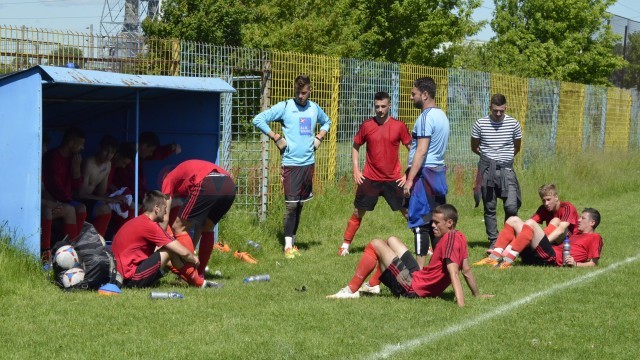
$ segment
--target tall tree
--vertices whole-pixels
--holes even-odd
[[[494,0],[495,11],[491,26],[496,34],[486,45],[472,53],[482,57],[483,69],[476,69],[478,63],[468,62],[469,68],[486,71],[497,72],[526,77],[537,77],[591,84],[608,84],[611,73],[624,65],[624,60],[613,53],[613,48],[619,37],[613,33],[606,21],[608,17],[606,11],[616,0]],[[466,66],[462,60],[456,61],[456,65]]]
[[[227,0],[168,0],[163,2],[161,19],[154,21],[147,19],[141,24],[146,36],[162,38],[176,38],[186,40],[224,45],[238,46],[242,45],[241,25],[247,14],[247,9],[241,1]]]
[[[624,58],[628,61],[628,65],[624,68],[616,71],[613,76],[615,84],[625,88],[640,88],[640,32],[634,32],[628,35],[628,40],[623,50],[623,44],[617,44],[616,47],[617,53],[621,54],[624,50]]]

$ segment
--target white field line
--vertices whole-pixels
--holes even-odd
[[[584,275],[560,284],[555,285],[546,290],[534,293],[516,301],[498,307],[491,311],[451,326],[441,331],[393,345],[385,345],[381,351],[371,354],[365,358],[372,359],[384,359],[390,357],[396,353],[413,349],[417,347],[432,343],[445,336],[457,333],[480,324],[486,321],[502,315],[531,302],[539,298],[551,295],[559,291],[578,285],[619,267],[640,259],[640,254],[608,266],[608,267],[592,271]]]

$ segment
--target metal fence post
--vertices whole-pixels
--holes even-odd
[[[260,192],[260,207],[258,211],[259,219],[262,222],[266,220],[267,211],[268,193],[269,161],[269,139],[265,134],[261,134],[260,138],[261,146],[261,164],[262,168]],[[262,91],[260,97],[260,107],[261,111],[267,110],[270,106],[271,73],[271,62],[267,60],[263,63],[262,78]]]

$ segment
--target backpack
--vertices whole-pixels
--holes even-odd
[[[90,223],[85,222],[81,232],[75,239],[69,241],[67,237],[55,244],[52,250],[53,254],[61,247],[65,245],[70,245],[74,247],[80,261],[80,268],[84,270],[84,280],[70,287],[65,287],[62,282],[62,276],[66,270],[59,267],[55,262],[53,263],[54,281],[61,288],[67,290],[87,289],[98,290],[103,284],[111,283],[121,287],[122,285],[122,276],[117,272],[115,260],[112,254],[105,244],[104,240]]]

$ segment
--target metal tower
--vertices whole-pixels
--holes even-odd
[[[141,42],[140,39],[142,35],[141,22],[148,17],[154,19],[159,19],[162,0],[105,0],[104,2],[100,25],[100,34],[105,42],[104,46],[104,50],[108,51],[109,55],[115,57],[135,57],[141,50],[140,46]]]

